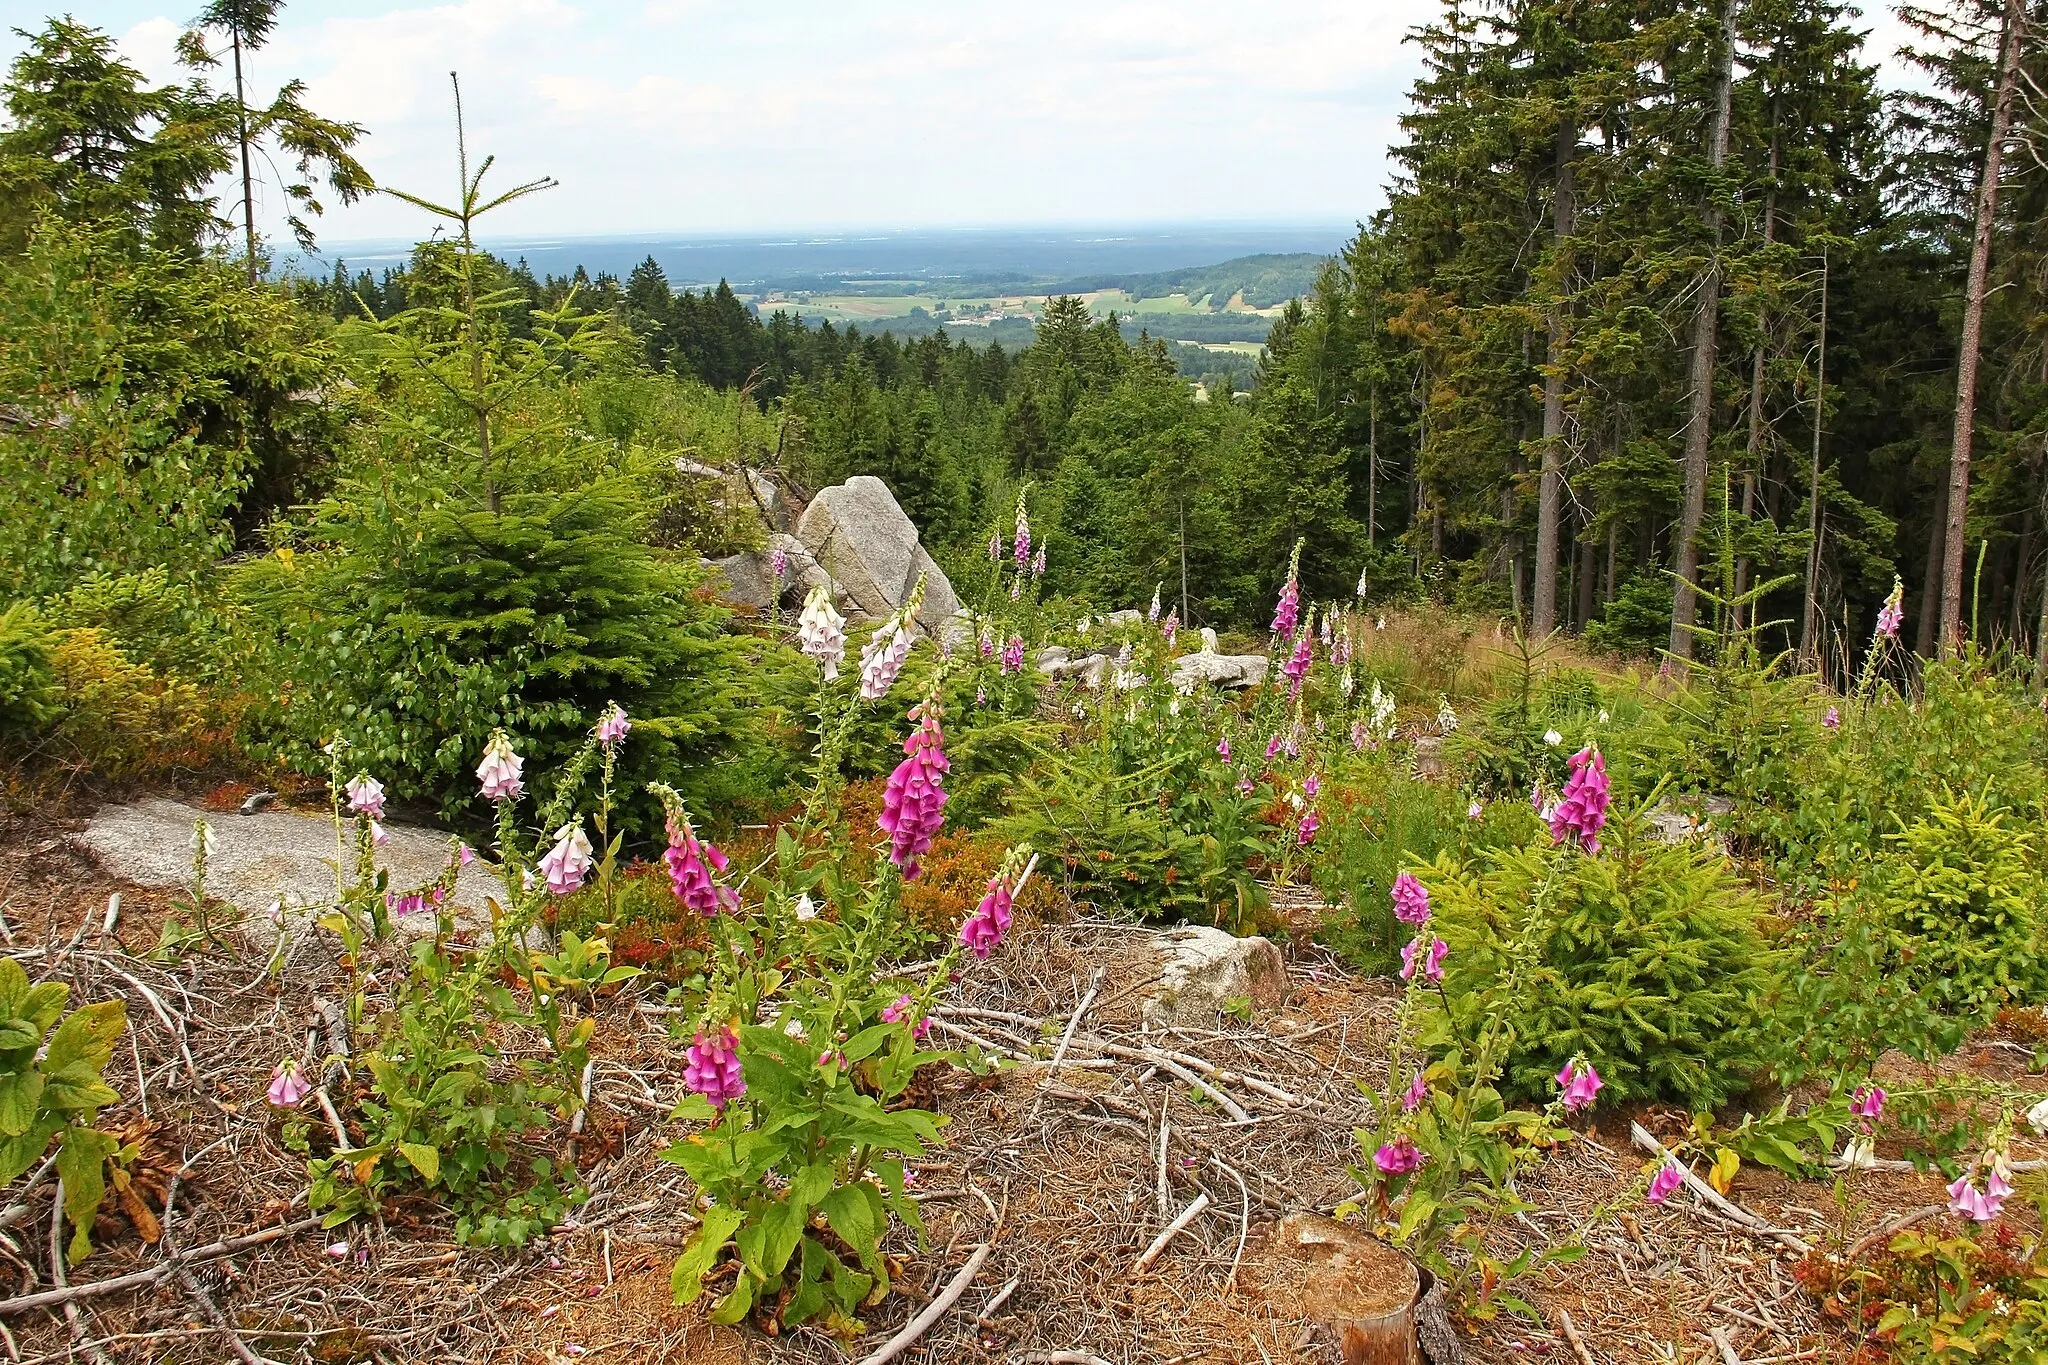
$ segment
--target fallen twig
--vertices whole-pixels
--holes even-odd
[[[59,1307],[79,1300],[153,1286],[174,1274],[177,1268],[224,1257],[316,1227],[325,1219],[319,1214],[286,1224],[222,1240],[200,1248],[184,1251],[151,1268],[80,1285],[63,1285],[59,1288],[0,1300],[0,1317],[39,1309]]]
[[[1204,1190],[1160,1233],[1134,1263],[1131,1274],[1135,1276],[1142,1274],[1176,1236],[1190,1225],[1212,1203],[1209,1194]]]
[[[1935,1204],[1921,1207],[1899,1215],[1866,1234],[1848,1248],[1841,1258],[1844,1262],[1854,1262],[1873,1245],[1888,1238],[1893,1234],[1927,1218],[1937,1216],[1947,1211],[1947,1205]]]
[[[1045,1087],[1050,1084],[1072,1043],[1075,1033],[1099,991],[1105,969],[1098,966],[1092,976],[1089,987],[1070,1019],[1060,1042],[1040,1082],[1039,1092],[1026,1118],[1027,1124],[1035,1117],[1044,1100]]]
[[[1748,1230],[1772,1238],[1801,1255],[1811,1253],[1812,1247],[1795,1233],[1774,1226],[1730,1201],[1693,1173],[1639,1123],[1631,1122],[1631,1137],[1636,1146],[1658,1157],[1678,1171],[1685,1185],[1699,1198]]]
[[[1235,1290],[1238,1272],[1248,1240],[1250,1197],[1248,1187],[1240,1174],[1234,1168],[1212,1152],[1209,1158],[1212,1164],[1229,1174],[1240,1190],[1241,1202],[1239,1237],[1225,1285],[1225,1293]]]
[[[1717,1325],[1711,1328],[1709,1335],[1719,1352],[1725,1365],[1744,1365],[1728,1336],[1725,1328]]]
[[[52,1277],[60,1292],[66,1288],[65,1252],[62,1235],[64,1212],[64,1183],[61,1174],[57,1181],[50,1222],[49,1243]],[[84,1352],[97,1365],[112,1365],[105,1352],[90,1340],[85,1330],[82,1316],[73,1298],[66,1298],[60,1303],[75,1347]]]
[[[1559,1319],[1564,1336],[1583,1365],[1599,1365],[1572,1319],[1567,1309],[1559,1308]]]
[[[982,1243],[941,1292],[908,1324],[880,1348],[862,1360],[859,1365],[885,1365],[913,1344],[958,1301],[990,1254],[993,1241]]]

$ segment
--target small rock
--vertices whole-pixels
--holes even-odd
[[[239,813],[243,815],[251,815],[263,810],[276,800],[277,792],[269,790],[262,790],[251,793],[240,805]]]
[[[1252,1009],[1275,1010],[1287,994],[1286,964],[1278,948],[1270,940],[1257,936],[1240,938],[1210,926],[1181,926],[1158,936],[1163,959],[1160,982],[1142,1006],[1146,1018],[1161,1022],[1190,1022],[1249,1005]]]
[[[1444,738],[1439,735],[1424,735],[1414,738],[1412,745],[1412,757],[1414,773],[1419,780],[1442,780],[1447,774],[1448,769],[1444,753]]]
[[[1201,651],[1180,656],[1172,661],[1172,681],[1180,691],[1189,692],[1199,683],[1234,689],[1253,688],[1264,682],[1269,663],[1265,655],[1223,655],[1206,648]]]

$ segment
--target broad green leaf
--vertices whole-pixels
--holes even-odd
[[[12,1137],[26,1133],[34,1122],[46,1080],[40,1071],[28,1069],[7,1075],[0,1075],[0,1135]]]
[[[396,1145],[399,1151],[421,1176],[425,1180],[431,1184],[438,1179],[440,1164],[439,1151],[432,1146],[418,1143],[400,1142]]]
[[[715,1265],[719,1254],[744,1219],[741,1211],[715,1205],[704,1211],[700,1227],[677,1260],[672,1271],[672,1290],[677,1304],[693,1303],[702,1291],[701,1278]]]

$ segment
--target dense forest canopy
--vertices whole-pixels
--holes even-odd
[[[762,419],[719,453],[815,485],[867,472],[887,479],[947,564],[964,562],[1026,482],[1043,498],[1052,589],[1113,605],[1184,576],[1186,620],[1253,625],[1277,561],[1305,535],[1304,582],[1320,598],[1425,594],[1633,650],[1692,651],[1692,624],[1745,618],[1813,661],[1845,655],[1899,578],[1922,651],[1946,628],[2032,655],[2042,647],[2048,558],[2039,113],[2046,6],[1971,0],[1902,10],[1922,81],[1906,95],[1881,91],[1855,9],[1831,0],[1455,0],[1411,36],[1425,64],[1402,119],[1388,201],[1275,321],[1218,312],[1215,325],[1266,330],[1256,367],[1096,317],[1068,293],[1050,297],[1024,343],[969,343],[936,322],[913,337],[752,308],[727,287],[676,290],[651,258],[625,277],[536,277],[523,265],[480,258],[507,342],[528,338],[538,314],[572,305],[616,338],[604,365],[745,405]],[[5,272],[13,443],[56,393],[129,429],[98,437],[145,467],[176,452],[194,478],[156,510],[248,549],[271,511],[319,497],[337,474],[336,434],[357,418],[332,387],[352,335],[430,301],[437,244],[402,269],[228,288],[261,249],[241,193],[248,145],[270,136],[300,159],[293,199],[315,211],[321,175],[344,201],[370,188],[350,150],[364,130],[319,119],[291,86],[268,107],[210,85],[224,51],[265,38],[228,9],[206,15],[184,48],[191,78],[154,89],[94,30],[60,19],[34,35],[7,82]],[[1127,290],[1239,291],[1254,305],[1302,270],[1293,257],[1234,262],[1227,282],[1200,268],[1114,283]],[[133,333],[80,375],[54,333],[97,308]],[[74,530],[62,554],[78,564],[117,564],[121,552]],[[33,561],[51,524],[98,515],[71,498],[19,542]],[[158,382],[171,420],[142,420],[132,401]],[[195,333],[178,322],[196,307],[219,324]]]

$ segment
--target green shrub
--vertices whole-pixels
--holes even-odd
[[[1939,1009],[1987,1021],[2002,1006],[2039,999],[2048,965],[2043,959],[2043,901],[2048,892],[2036,864],[2033,832],[2017,826],[2013,813],[1982,798],[1944,792],[1928,807],[1926,815],[1889,839],[1895,847],[1872,874],[1881,919],[1896,936],[1897,967],[1917,978],[1921,989]]]
[[[1311,877],[1326,904],[1338,908],[1324,915],[1322,937],[1343,957],[1367,971],[1390,971],[1409,933],[1394,920],[1389,892],[1398,873],[1412,861],[1432,861],[1447,851],[1462,861],[1480,850],[1518,843],[1533,835],[1535,815],[1524,800],[1489,803],[1476,821],[1468,813],[1469,797],[1447,783],[1418,780],[1409,774],[1406,761],[1375,753],[1339,758],[1325,791],[1329,817],[1321,831]]]
[[[26,603],[13,603],[0,616],[0,736],[19,737],[32,733],[49,721],[54,713],[55,682],[51,660],[51,638],[40,616]]]
[[[1672,607],[1672,591],[1670,582],[1649,574],[1636,574],[1628,578],[1612,600],[1605,604],[1599,618],[1587,624],[1584,637],[1590,644],[1619,653],[1653,654],[1669,641]]]
[[[348,737],[353,759],[386,783],[395,797],[431,801],[450,817],[473,805],[473,767],[494,727],[507,729],[538,768],[557,768],[579,747],[599,710],[616,700],[635,720],[621,763],[620,789],[637,793],[650,778],[673,781],[715,803],[751,785],[736,677],[750,649],[758,661],[774,647],[721,636],[722,611],[697,594],[698,572],[639,539],[648,513],[629,478],[600,475],[579,488],[506,491],[495,513],[432,474],[393,472],[380,481],[351,480],[315,510],[304,532],[305,552],[270,555],[242,566],[236,586],[245,604],[274,630],[270,657],[280,691],[266,717],[269,749],[304,772],[323,771],[320,747],[337,734]],[[636,809],[642,829],[658,826],[658,814],[644,800]]]
[[[1611,1099],[1675,1099],[1697,1108],[1713,1108],[1747,1085],[1761,1064],[1757,1000],[1771,981],[1772,957],[1758,929],[1758,900],[1717,852],[1699,844],[1661,845],[1625,817],[1610,824],[1607,845],[1598,857],[1565,859],[1548,891],[1553,909],[1518,1017],[1503,1084],[1510,1093],[1536,1098],[1554,1089],[1553,1076],[1576,1054],[1585,1053],[1606,1080]],[[1442,937],[1451,944],[1443,985],[1449,1016],[1438,1014],[1434,1041],[1444,1045],[1486,1013],[1507,971],[1503,945],[1512,941],[1549,865],[1545,840],[1505,853],[1490,871],[1442,857],[1426,876]]]

